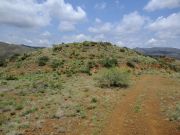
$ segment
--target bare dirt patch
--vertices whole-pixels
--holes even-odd
[[[102,134],[105,135],[136,135],[134,134],[141,135],[179,135],[180,131],[177,130],[177,126],[176,124],[166,120],[164,116],[161,114],[160,107],[160,101],[157,92],[161,86],[162,86],[169,81],[167,80],[169,79],[156,76],[143,76],[137,82],[131,89],[125,98],[117,105],[115,110],[114,110],[109,118]]]

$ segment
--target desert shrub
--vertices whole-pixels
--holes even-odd
[[[16,53],[10,57],[9,60],[11,61],[15,61],[20,55],[21,54]]]
[[[7,65],[6,61],[2,59],[2,61],[0,58],[0,67],[5,67]]]
[[[97,65],[97,63],[95,61],[91,60],[92,61],[88,61],[87,66],[90,68],[96,67]]]
[[[55,69],[63,65],[64,63],[64,61],[63,60],[59,60],[55,59],[51,62],[51,66],[54,70]]]
[[[38,65],[41,66],[45,66],[46,64],[49,60],[50,59],[46,56],[41,56],[43,57],[39,57],[38,60]]]
[[[130,78],[130,74],[128,72],[120,70],[121,69],[115,68],[111,68],[109,69],[105,69],[101,72],[99,74],[96,78],[100,87],[127,87],[129,86]]]
[[[82,73],[86,73],[90,75],[91,75],[90,71],[90,67],[86,65],[82,65],[80,69],[81,74]]]
[[[52,51],[53,49],[53,52],[61,51],[62,50],[62,46],[58,45],[54,45]]]
[[[25,116],[32,113],[36,112],[38,109],[39,108],[32,108],[30,109],[29,109],[22,113],[22,116]]]
[[[132,68],[135,68],[136,67],[136,63],[134,61],[130,61],[130,59],[127,63],[127,67],[128,66]]]
[[[6,78],[4,79],[9,80],[18,80],[18,78],[14,75],[8,75],[4,77]]]
[[[169,110],[169,114],[170,120],[175,121],[180,121],[180,102],[176,104],[175,109],[174,109],[170,111]]]
[[[19,60],[21,61],[22,59],[22,61],[28,59],[26,58],[30,57],[30,54],[24,53],[20,58]]]
[[[82,65],[80,68],[80,72],[84,73],[88,73],[86,74],[91,75],[91,71],[90,73],[91,69],[92,68],[97,66],[97,65],[95,61],[88,61],[87,63]]]
[[[91,99],[91,103],[97,103],[97,101],[98,101],[96,97],[94,97]]]
[[[113,67],[118,65],[118,60],[115,58],[106,58],[101,61],[101,62],[103,66],[108,68]]]
[[[85,46],[91,46],[91,42],[87,41],[84,41],[83,44]]]
[[[63,87],[61,82],[51,82],[50,85],[51,88],[56,89],[62,89]]]
[[[180,72],[180,66],[179,66],[175,64],[169,64],[170,69],[175,71],[176,72]]]
[[[120,52],[125,52],[126,51],[123,47],[122,49],[121,47]]]

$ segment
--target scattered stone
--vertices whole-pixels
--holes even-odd
[[[64,113],[62,109],[60,108],[59,108],[54,116],[54,118],[60,119],[60,118],[64,117]]]
[[[66,131],[67,130],[63,127],[59,127],[57,130],[58,133],[65,133]]]

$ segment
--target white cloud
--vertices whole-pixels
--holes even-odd
[[[116,32],[120,34],[125,34],[125,33],[129,34],[137,32],[142,29],[143,26],[148,19],[147,17],[142,16],[137,12],[136,11],[129,14],[125,15],[124,15],[121,21],[116,27]]]
[[[42,10],[42,5],[41,5],[37,3],[32,0],[28,0],[24,1],[20,0],[1,0],[0,9],[0,23],[3,24],[11,25],[19,27],[28,27],[43,26],[48,25],[50,21],[50,19],[48,15],[45,11]]]
[[[94,7],[97,9],[103,10],[104,9],[107,7],[107,4],[104,2],[100,3],[96,3],[96,5]]]
[[[29,39],[24,39],[25,43],[29,44],[28,45],[33,43],[33,41]]]
[[[72,7],[72,5],[68,3],[64,3],[66,2],[63,0],[48,0],[43,4],[46,9],[45,10],[49,11],[49,12],[51,15],[59,17],[60,20],[67,21],[72,21],[74,22],[83,20],[86,16],[86,12],[80,7],[78,6],[76,9]]]
[[[180,36],[180,12],[178,13],[174,13],[165,18],[166,17],[161,17],[157,18],[154,22],[150,23],[147,27],[148,29],[154,32],[156,32],[156,35],[160,38],[179,38]]]
[[[42,46],[48,46],[50,43],[50,41],[46,39],[40,39],[39,41],[39,45]]]
[[[153,38],[152,38],[148,40],[147,43],[148,44],[153,45],[157,43],[157,40]]]
[[[47,38],[51,36],[51,33],[48,31],[46,31],[41,34],[42,36]]]
[[[75,30],[75,23],[67,21],[64,21],[60,22],[59,28],[61,30],[59,31],[66,32]]]
[[[124,15],[122,19],[117,23],[103,22],[98,18],[95,19],[95,25],[88,28],[88,31],[94,33],[99,33],[103,34],[112,32],[113,33],[117,35],[126,34],[136,33],[137,32],[141,30],[145,24],[149,19],[147,17],[143,16],[142,16],[136,11],[134,12],[133,12],[129,14]]]
[[[86,13],[81,7],[73,8],[71,4],[63,2],[65,1],[63,0],[48,0],[41,3],[39,3],[35,0],[1,0],[0,9],[0,24],[4,24],[13,26],[22,27],[37,27],[46,26],[50,23],[53,18],[57,19],[61,22],[74,22],[71,24],[75,24],[85,19],[86,17]]]
[[[102,20],[97,20],[96,18],[96,25],[92,27],[89,27],[88,30],[89,32],[96,33],[106,33],[112,30],[113,25],[110,23],[108,22],[104,23],[100,21]]]
[[[92,39],[99,41],[109,41],[114,43],[118,43],[118,45],[122,45],[122,43],[130,47],[133,47],[142,43],[142,44],[145,43],[145,38],[142,36],[146,36],[146,34],[142,32],[147,22],[149,22],[149,18],[141,15],[137,12],[136,11],[131,13],[130,13],[123,16],[121,20],[118,22],[112,23],[108,22],[104,22],[98,18],[96,18],[94,26],[88,28],[88,31],[94,34],[99,34],[99,36],[97,35],[95,35]]]
[[[98,18],[96,18],[95,21],[97,23],[101,23],[102,21]]]
[[[66,42],[79,42],[91,40],[91,36],[86,35],[81,33],[81,34],[74,35],[70,36],[63,36],[63,39],[62,40]]]
[[[144,9],[148,11],[155,11],[156,10],[168,8],[171,9],[175,8],[180,7],[180,0],[150,0],[148,4],[146,5]]]

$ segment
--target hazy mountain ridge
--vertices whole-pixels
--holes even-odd
[[[11,44],[3,42],[0,42],[0,59],[3,59],[11,56],[15,54],[21,54],[36,50],[37,49],[40,47],[33,47],[25,45]]]
[[[134,50],[138,52],[142,53],[149,56],[166,56],[178,59],[180,59],[180,49],[175,48],[161,47],[155,47],[151,48],[135,48]]]

